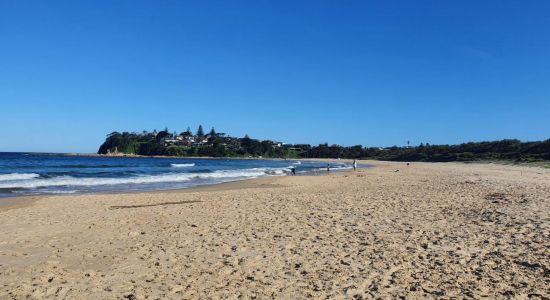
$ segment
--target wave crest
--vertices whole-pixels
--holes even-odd
[[[40,177],[40,175],[35,173],[12,173],[8,174],[0,174],[0,181],[5,181],[20,180],[24,180],[36,178]]]
[[[80,178],[69,176],[63,176],[48,178],[41,178],[37,179],[33,177],[26,180],[10,181],[0,182],[0,188],[40,188],[58,186],[91,186],[112,185],[135,184],[170,183],[189,181],[195,179],[210,179],[218,182],[222,182],[241,179],[254,178],[265,176],[280,176],[285,174],[289,171],[285,168],[254,168],[250,169],[230,170],[221,170],[208,173],[182,173],[176,174],[172,173],[168,173],[156,175],[148,175],[119,178],[100,178],[96,177]]]
[[[195,163],[180,163],[182,164],[171,163],[170,166],[173,167],[177,167],[175,168],[182,167],[191,167],[195,166]]]

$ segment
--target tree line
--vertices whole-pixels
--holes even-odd
[[[550,160],[550,139],[543,141],[525,142],[515,139],[508,139],[496,141],[472,142],[453,145],[439,145],[421,144],[417,146],[369,147],[365,147],[361,145],[349,146],[322,144],[315,146],[307,144],[285,144],[269,140],[260,140],[251,138],[247,135],[242,138],[227,136],[222,133],[217,133],[213,128],[206,134],[201,125],[194,135],[189,128],[181,133],[170,133],[167,128],[159,132],[149,132],[145,131],[141,133],[115,132],[108,134],[105,141],[98,150],[98,154],[106,154],[119,153],[152,156],[173,156],[184,157],[188,156],[231,157],[299,158],[332,158],[371,159],[395,161],[418,161],[435,162],[501,160],[524,162],[541,161]]]
[[[398,147],[396,146],[386,148],[374,147],[363,147],[360,145],[349,147],[344,147],[337,145],[330,145],[324,144],[311,148],[303,154],[304,157],[313,158],[333,158],[337,157],[346,158],[387,160],[390,161],[414,161],[437,162],[502,160],[521,162],[529,162],[550,160],[550,139],[544,141],[528,142],[522,142],[516,139],[506,139],[497,141],[472,142],[455,145],[439,145],[421,144],[417,146]]]

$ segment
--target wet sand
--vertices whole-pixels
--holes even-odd
[[[93,299],[108,298],[148,299],[166,298],[185,299],[222,298],[294,299],[309,298],[445,298],[549,298],[550,292],[550,169],[484,164],[439,164],[417,163],[407,166],[401,163],[370,162],[376,167],[355,172],[342,172],[324,176],[304,176],[267,178],[180,191],[118,194],[34,197],[14,205],[0,206],[0,299],[43,298]]]

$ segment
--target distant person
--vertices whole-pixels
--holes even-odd
[[[355,159],[353,161],[353,170],[356,171],[357,165],[357,163]]]
[[[291,167],[290,169],[291,173],[293,176],[296,175],[296,168],[295,167]]]
[[[327,174],[330,173],[330,164],[327,164]]]

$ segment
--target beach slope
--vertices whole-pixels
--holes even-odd
[[[129,299],[162,298],[275,298],[280,299],[323,298],[374,298],[381,297],[434,298],[441,297],[550,298],[550,169],[483,164],[411,164],[373,162],[375,167],[354,172],[342,172],[325,176],[306,176],[266,178],[214,187],[181,191],[99,195],[55,196],[23,201],[18,206],[0,206],[0,299],[38,298],[107,299],[125,297]]]

